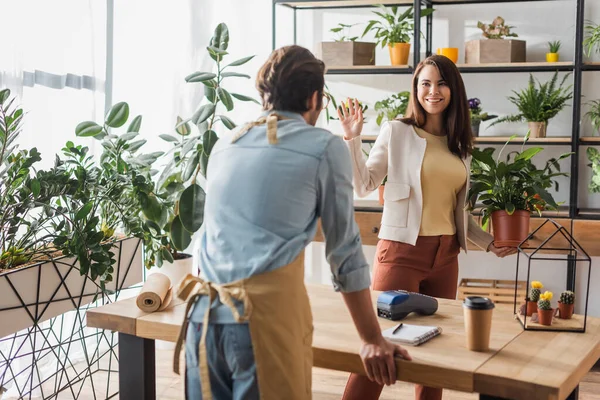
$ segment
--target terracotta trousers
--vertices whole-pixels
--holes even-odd
[[[461,250],[456,235],[444,235],[442,236],[419,236],[415,246],[399,242],[384,240],[378,242],[374,266],[373,291],[402,290],[417,292],[435,297],[456,299],[458,272],[458,255]],[[363,400],[378,399],[382,390],[383,386],[369,380],[366,376],[358,374],[351,374],[345,389],[343,400]],[[415,399],[420,400],[442,400],[442,389],[415,385]]]

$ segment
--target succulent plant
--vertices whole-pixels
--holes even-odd
[[[553,296],[552,292],[547,291],[545,292],[539,296],[540,298],[538,302],[538,309],[541,310],[550,310],[552,309],[551,304],[551,300]]]
[[[531,289],[530,291],[529,300],[533,302],[537,302],[539,299],[541,292],[541,288],[543,288],[543,284],[541,282],[537,281],[533,281],[532,283],[531,281]]]
[[[575,299],[575,293],[571,291],[563,291],[560,296],[560,300],[559,301],[564,304],[573,304]]]

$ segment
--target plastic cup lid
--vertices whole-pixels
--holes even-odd
[[[493,309],[495,306],[493,302],[489,298],[477,296],[470,296],[466,297],[463,303],[463,307],[476,310],[484,310]]]

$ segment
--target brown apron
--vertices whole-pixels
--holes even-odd
[[[212,399],[205,341],[209,322],[210,308],[215,297],[219,296],[220,301],[230,308],[237,322],[248,321],[253,348],[260,398],[266,400],[295,399],[302,400],[312,398],[312,366],[313,362],[312,349],[313,323],[312,314],[308,296],[304,283],[304,254],[303,252],[291,263],[272,271],[256,275],[231,283],[219,285],[188,274],[180,284],[177,295],[181,300],[188,301],[184,321],[181,328],[175,349],[173,369],[179,375],[179,357],[185,338],[191,308],[199,297],[209,295],[208,307],[205,312],[199,348],[199,365],[203,399],[208,400]],[[270,144],[277,144],[277,121],[286,118],[275,114],[271,114],[245,126],[231,141],[234,142],[246,133],[251,127],[267,123],[267,136]],[[232,299],[240,300],[244,306],[244,314],[240,315]]]

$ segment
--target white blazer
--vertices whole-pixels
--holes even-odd
[[[423,206],[421,183],[421,169],[427,144],[426,139],[420,137],[412,126],[399,121],[392,121],[384,123],[366,162],[362,150],[362,141],[360,136],[346,141],[352,158],[354,188],[358,196],[362,197],[377,189],[386,175],[388,177],[385,187],[383,213],[379,238],[415,245],[420,230]],[[493,236],[482,230],[465,208],[467,204],[467,192],[470,185],[470,170],[471,156],[462,159],[467,172],[467,182],[458,195],[454,214],[457,236],[461,247],[467,252],[467,238],[485,251],[493,240]]]

